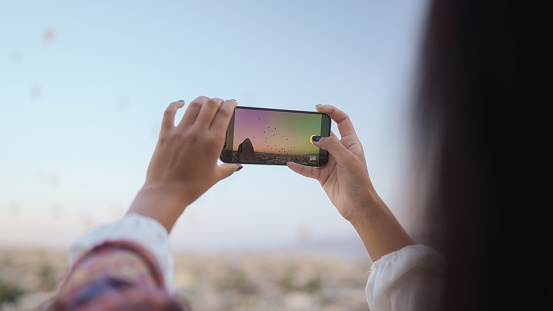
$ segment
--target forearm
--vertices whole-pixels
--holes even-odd
[[[149,217],[157,221],[170,233],[171,230],[179,216],[181,215],[187,205],[187,203],[179,197],[174,195],[171,191],[162,187],[150,186],[145,186],[139,191],[129,209],[127,213],[134,213]]]
[[[406,246],[415,244],[411,238],[403,228],[389,209],[376,193],[372,193],[363,206],[359,206],[352,215],[350,221],[360,236],[372,260],[376,261],[385,255],[401,249]]]

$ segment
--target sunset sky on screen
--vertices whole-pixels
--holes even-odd
[[[248,137],[252,143],[255,152],[279,153],[290,154],[319,154],[319,148],[310,143],[310,137],[313,135],[320,135],[321,131],[321,124],[322,116],[319,114],[304,114],[285,112],[279,112],[260,110],[236,109],[235,116],[235,129],[234,134],[233,149],[237,150],[239,145]]]

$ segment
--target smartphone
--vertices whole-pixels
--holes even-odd
[[[324,166],[328,161],[328,152],[319,148],[312,143],[312,136],[319,136],[326,137],[330,135],[331,120],[328,114],[315,112],[259,108],[238,106],[235,109],[227,130],[225,144],[221,156],[221,161],[229,163],[285,165],[288,161],[310,166]]]

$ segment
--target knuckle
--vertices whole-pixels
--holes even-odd
[[[210,98],[203,96],[199,96],[191,102],[190,102],[189,106],[202,106],[200,105]]]
[[[202,132],[195,134],[197,135],[197,139],[203,141],[207,143],[209,143],[213,140],[213,136],[211,132],[207,131],[202,131]]]
[[[209,100],[209,98],[205,96],[200,96],[198,97],[193,101],[198,102],[206,102],[204,101]]]
[[[329,136],[327,137],[323,137],[319,140],[319,144],[326,146],[330,144],[331,144],[335,143],[337,139],[335,137]]]
[[[174,112],[174,110],[173,105],[169,106],[164,112],[164,116],[166,117],[170,117]]]
[[[342,112],[338,117],[337,117],[335,122],[338,124],[346,124],[351,123],[350,117],[346,114]]]
[[[165,132],[161,132],[163,133],[160,133],[158,141],[158,145],[164,145],[169,141],[171,136],[170,133]]]
[[[211,107],[218,107],[223,101],[222,99],[216,98],[211,98],[206,101],[206,105],[210,106]]]
[[[224,117],[230,117],[232,115],[233,111],[233,109],[225,108],[227,109],[220,109],[218,113],[219,113]]]
[[[196,108],[201,106],[202,104],[202,102],[194,100],[195,101],[192,101],[189,105],[189,107],[193,107]]]
[[[340,116],[337,117],[336,123],[341,123],[345,121],[348,121],[350,119],[348,115],[346,113],[342,112]]]
[[[193,130],[188,131],[184,134],[187,140],[188,140],[192,143],[195,143],[202,140],[202,133],[195,129],[191,129]]]

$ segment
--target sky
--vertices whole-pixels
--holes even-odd
[[[363,145],[371,178],[377,191],[403,224],[407,221],[410,199],[405,197],[406,180],[410,180],[409,169],[410,110],[421,35],[426,9],[426,0],[355,1],[46,1],[0,1],[0,246],[67,248],[74,239],[93,226],[117,219],[123,215],[144,182],[147,167],[156,143],[164,110],[171,101],[183,100],[187,103],[202,95],[236,100],[242,106],[314,111],[316,104],[333,104],[349,114]],[[263,249],[312,241],[324,245],[346,241],[362,247],[353,227],[338,214],[316,181],[299,176],[285,167],[246,165],[243,170],[220,182],[186,209],[171,234],[172,248],[185,251]],[[185,112],[181,108],[175,120]]]

